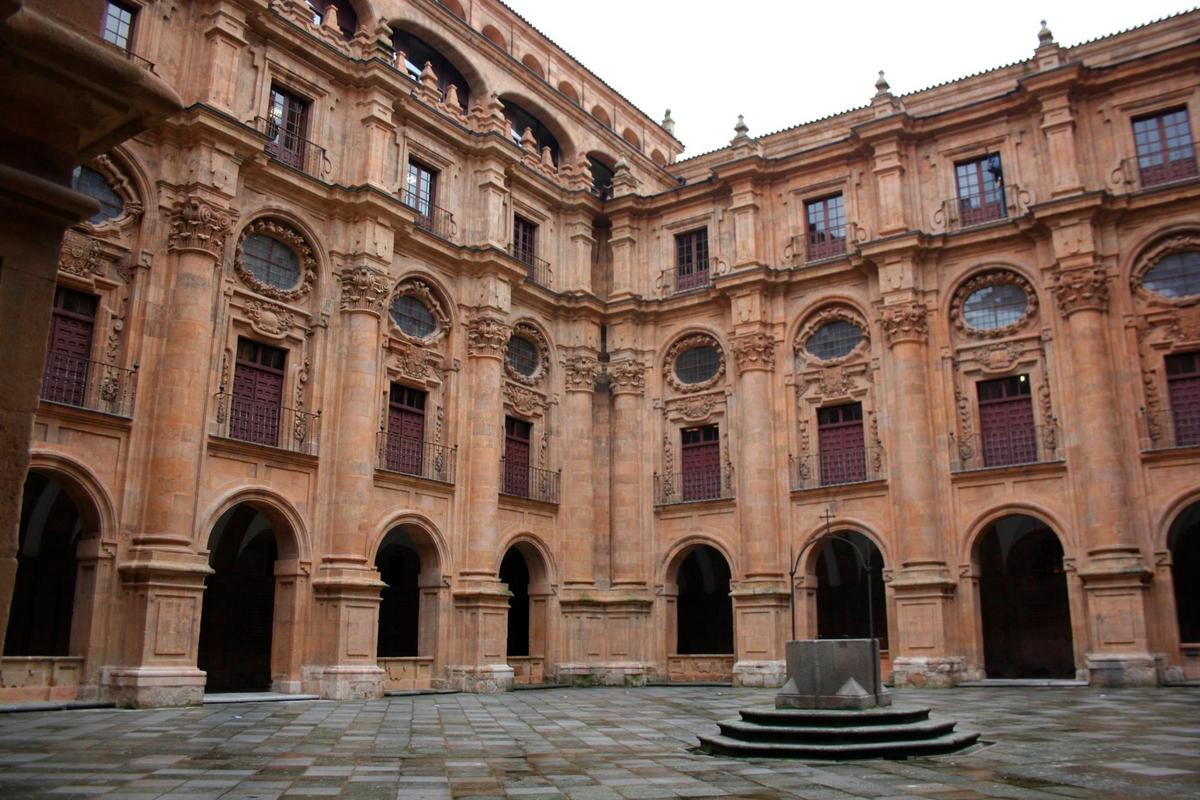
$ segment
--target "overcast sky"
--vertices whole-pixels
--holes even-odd
[[[1067,46],[1132,27],[1191,8],[1194,2],[1152,0],[1124,3],[1113,0],[1008,0],[993,4],[969,0],[926,2],[842,2],[664,0],[505,0],[511,7],[657,122],[669,107],[687,158],[728,144],[738,114],[744,114],[753,137],[868,103],[878,71],[884,69],[893,92],[898,95],[1030,57],[1036,45],[1040,19],[1046,19],[1059,45]]]

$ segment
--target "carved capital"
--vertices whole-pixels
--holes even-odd
[[[1103,267],[1091,267],[1054,273],[1050,289],[1055,298],[1060,312],[1065,318],[1076,312],[1085,310],[1106,311],[1108,304],[1108,276]]]
[[[510,326],[498,318],[484,316],[475,318],[469,321],[467,325],[468,354],[474,357],[484,357],[503,358],[506,345],[511,334]]]
[[[926,307],[918,302],[909,302],[884,307],[881,312],[880,324],[889,347],[901,342],[911,341],[922,342],[926,340],[928,335],[928,312]]]
[[[564,371],[565,389],[569,392],[589,392],[593,391],[599,367],[597,359],[589,355],[575,355],[563,359],[562,363]]]
[[[625,359],[610,363],[607,370],[610,380],[611,389],[614,394],[643,394],[645,390],[645,365],[635,359]]]
[[[775,363],[775,343],[771,336],[761,333],[741,337],[732,341],[732,348],[736,365],[739,374],[752,370],[773,371]]]
[[[172,252],[199,252],[213,256],[219,261],[223,254],[225,242],[232,223],[231,217],[225,212],[198,198],[189,198],[177,203],[170,218],[170,231],[168,241],[168,249]]]
[[[386,275],[367,266],[360,266],[345,270],[338,276],[341,287],[340,309],[347,313],[361,311],[369,312],[381,316],[387,303],[391,287]]]

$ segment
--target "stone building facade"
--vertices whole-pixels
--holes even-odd
[[[1101,685],[1144,685],[1200,676],[1197,570],[1200,529],[1200,185],[1192,136],[1200,125],[1196,11],[1067,49],[1043,25],[1032,59],[900,97],[881,76],[867,106],[757,138],[740,121],[728,147],[682,161],[669,118],[657,124],[497,0],[212,0],[92,2],[94,31],[175,89],[186,110],[84,165],[73,180],[102,210],[66,234],[23,506],[0,675],[4,699],[105,698],[136,705],[196,703],[205,691],[264,689],[345,699],[427,686],[492,692],[519,683],[723,679],[750,686],[781,683],[783,642],[790,637],[881,635],[897,685],[949,686],[986,677],[1082,677]]]

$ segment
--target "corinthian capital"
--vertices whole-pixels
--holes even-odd
[[[502,320],[494,317],[482,316],[471,319],[467,324],[467,342],[469,355],[476,357],[489,357],[502,358],[505,347],[511,335],[511,327]]]
[[[343,312],[365,311],[381,316],[390,292],[390,281],[383,273],[366,266],[359,266],[344,270],[339,276],[341,290],[340,307]]]
[[[754,370],[773,371],[775,363],[775,343],[772,337],[763,333],[757,333],[736,338],[732,343],[732,349],[739,374],[747,371]]]
[[[631,358],[612,362],[608,365],[607,372],[609,376],[613,394],[643,394],[645,389],[645,365],[636,360]]]
[[[1108,276],[1103,267],[1091,267],[1054,273],[1050,288],[1063,317],[1067,317],[1076,312],[1086,310],[1106,311],[1108,304]]]
[[[596,358],[590,355],[574,355],[563,359],[563,364],[566,392],[589,392],[593,391],[598,370],[598,362]]]
[[[884,307],[881,312],[880,323],[887,343],[889,347],[901,342],[910,341],[924,342],[928,335],[927,308],[921,303],[913,301]]]
[[[170,231],[168,241],[168,250],[174,252],[201,252],[212,256],[218,260],[222,257],[225,243],[232,221],[229,214],[198,198],[187,198],[177,203],[170,216]]]

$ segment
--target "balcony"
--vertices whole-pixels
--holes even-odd
[[[324,181],[332,170],[332,165],[327,156],[325,149],[307,139],[281,128],[278,123],[269,118],[257,117],[254,124],[255,129],[269,139],[264,150],[273,160]]]
[[[813,234],[805,237],[807,262],[813,262],[837,257],[845,255],[847,251],[846,237],[835,237],[822,234]]]
[[[733,499],[732,468],[713,467],[713,468],[693,470],[683,473],[668,475],[654,474],[654,502],[656,506],[665,506],[686,503]]]
[[[957,473],[1029,464],[1063,462],[1066,454],[1056,425],[1042,425],[973,434],[961,437],[950,434],[951,456],[951,472]]]
[[[137,369],[130,370],[61,353],[47,352],[40,395],[41,399],[48,402],[92,410],[127,418],[131,418],[133,414],[137,382]]]
[[[533,500],[546,503],[558,504],[560,500],[561,471],[553,471],[530,466],[516,462],[508,462],[502,457],[500,461],[501,475],[501,494]]]
[[[847,485],[881,480],[885,479],[882,448],[877,446],[848,448],[789,457],[791,491],[803,491],[832,486]]]
[[[424,441],[418,438],[398,435],[385,430],[378,433],[378,465],[381,470],[418,477],[449,484],[455,483],[455,475],[457,448]]]
[[[417,228],[450,242],[454,242],[457,234],[457,227],[452,213],[445,209],[433,204],[429,200],[406,188],[400,192],[400,199],[402,203],[416,212],[416,224]]]
[[[1012,184],[1007,184],[995,190],[945,200],[933,215],[934,229],[946,232],[953,232],[1021,215],[1030,203],[1029,193]]]
[[[1124,159],[1109,179],[1117,187],[1126,187],[1128,191],[1137,191],[1189,181],[1200,177],[1193,143],[1189,143],[1176,148],[1168,149],[1165,154],[1156,154]]]
[[[216,436],[313,456],[317,455],[320,415],[221,392],[216,397]]]
[[[1145,452],[1200,446],[1200,411],[1181,409],[1177,411],[1155,412],[1143,412],[1141,427],[1141,449]]]
[[[510,244],[508,250],[509,255],[516,261],[526,267],[528,280],[548,289],[553,289],[553,274],[551,266],[548,262],[535,256],[529,250]]]

